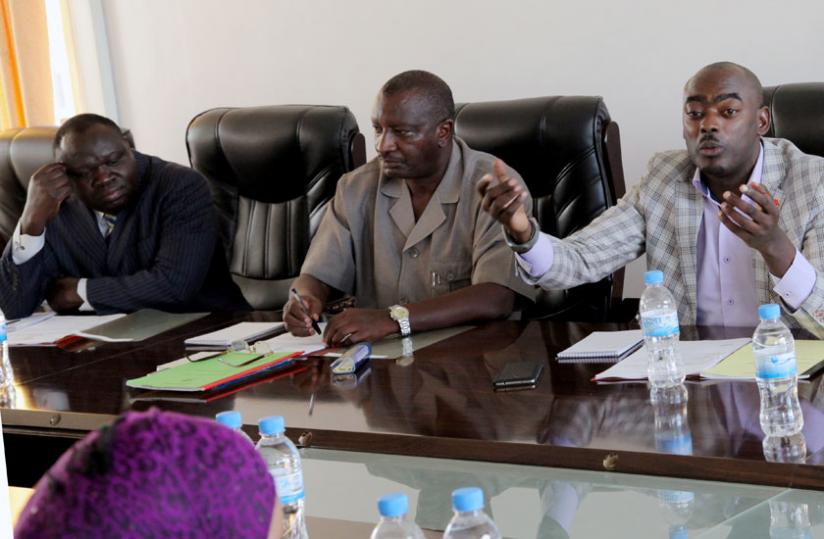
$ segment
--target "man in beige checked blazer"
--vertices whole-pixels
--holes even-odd
[[[690,325],[756,326],[758,304],[780,303],[786,324],[803,327],[822,338],[824,331],[824,159],[804,154],[787,140],[763,138],[770,125],[770,111],[762,105],[762,87],[755,74],[740,65],[724,62],[703,67],[684,87],[683,134],[688,149],[657,154],[650,161],[647,175],[612,207],[580,231],[562,240],[540,233],[536,222],[523,211],[524,189],[507,177],[502,166],[479,183],[478,189],[484,196],[483,208],[502,223],[524,280],[545,288],[564,288],[597,281],[646,252],[647,268],[663,270],[666,285],[678,302],[680,323]]]

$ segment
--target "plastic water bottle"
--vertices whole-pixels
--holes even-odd
[[[495,524],[483,510],[484,506],[483,491],[477,487],[468,487],[455,490],[452,494],[452,501],[454,514],[443,535],[443,539],[500,539],[501,536]]]
[[[802,430],[804,422],[797,392],[797,370],[794,346],[794,340],[790,331],[780,320],[780,307],[776,304],[764,304],[759,307],[758,312],[761,321],[757,327],[752,339],[756,366],[756,377],[760,393],[760,424],[766,436],[790,436]]]
[[[263,417],[259,422],[259,431],[261,437],[256,447],[265,460],[276,485],[277,495],[284,510],[284,523],[283,538],[296,539],[308,538],[304,514],[304,495],[303,480],[300,456],[296,447],[284,434],[285,426],[283,417],[279,416]]]
[[[233,430],[254,445],[254,442],[242,428],[242,417],[239,411],[230,410],[218,413],[215,418],[217,422]]]
[[[640,315],[645,344],[648,356],[648,377],[651,387],[668,387],[680,385],[685,380],[685,370],[678,346],[680,333],[676,303],[669,291],[663,286],[664,277],[662,271],[647,271],[644,278],[646,288],[640,299]]]
[[[800,432],[790,436],[766,436],[762,443],[765,460],[769,462],[792,463],[802,464],[806,462],[807,454],[806,440],[804,434]]]
[[[422,530],[413,522],[405,520],[404,517],[408,511],[408,497],[402,493],[393,493],[382,496],[378,501],[378,508],[381,518],[377,525],[372,532],[370,539],[425,539]]]
[[[10,363],[9,352],[7,328],[6,319],[1,309],[0,311],[0,354],[2,354],[0,361],[0,403],[7,403],[11,401],[15,392],[13,371]]]

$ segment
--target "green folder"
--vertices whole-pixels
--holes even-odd
[[[153,390],[194,392],[211,390],[226,385],[232,384],[263,371],[282,367],[292,362],[301,352],[277,352],[262,356],[252,352],[229,352],[206,359],[187,363],[155,372],[139,378],[127,380],[127,387]]]

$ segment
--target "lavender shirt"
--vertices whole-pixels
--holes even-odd
[[[701,181],[697,168],[692,183],[704,196],[703,217],[697,240],[697,311],[696,324],[702,325],[751,327],[757,325],[758,294],[755,288],[754,251],[721,223],[718,216],[719,204],[713,199],[709,190]],[[795,312],[811,292],[815,283],[815,269],[797,249],[792,265],[781,279],[771,275],[775,293],[780,295],[788,308]],[[548,235],[541,233],[532,249],[522,254],[515,254],[519,266],[531,276],[538,277],[550,270],[554,259],[553,247]],[[764,152],[762,144],[759,156],[748,183],[761,183]]]

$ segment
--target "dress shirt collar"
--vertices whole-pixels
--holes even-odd
[[[456,138],[452,141],[452,151],[447,168],[441,181],[438,185],[433,195],[432,199],[436,199],[441,203],[457,203],[460,198],[462,187],[463,176],[462,163],[462,150]],[[386,178],[381,173],[380,182],[380,190],[382,194],[394,198],[400,198],[404,189],[406,189],[406,184],[403,179],[395,178]]]

